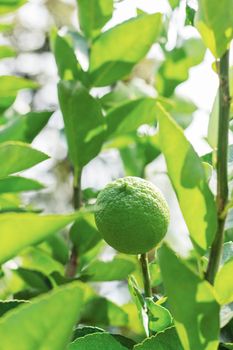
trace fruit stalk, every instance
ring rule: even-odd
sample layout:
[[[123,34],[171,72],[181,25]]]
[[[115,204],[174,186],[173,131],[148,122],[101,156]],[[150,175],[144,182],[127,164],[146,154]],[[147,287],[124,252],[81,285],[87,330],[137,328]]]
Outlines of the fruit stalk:
[[[153,296],[151,284],[150,273],[149,268],[147,252],[139,256],[139,258],[141,265],[143,279],[144,289],[144,294],[146,298],[150,298]],[[148,319],[148,334],[149,336],[153,335],[153,334],[149,326],[149,311],[147,307],[146,306],[146,310]]]
[[[152,291],[150,279],[150,275],[148,261],[147,253],[143,253],[145,254],[141,254],[139,260],[140,258],[140,260],[142,271],[143,278],[144,288],[145,297],[152,297]]]
[[[73,189],[73,205],[75,210],[76,210],[80,209],[82,205],[81,186],[81,181],[82,171],[77,171],[75,168],[74,172]],[[71,250],[70,258],[67,267],[66,272],[66,276],[70,278],[74,277],[76,273],[78,261],[78,258],[75,246],[73,245],[72,249]]]
[[[219,64],[219,113],[218,138],[217,161],[217,193],[216,202],[218,219],[217,226],[217,230],[215,238],[211,248],[209,262],[206,274],[206,279],[212,284],[213,284],[220,262],[224,240],[224,229],[227,212],[226,207],[228,200],[228,171],[227,167],[228,153],[228,132],[229,128],[230,106],[229,76],[229,49],[221,58]]]

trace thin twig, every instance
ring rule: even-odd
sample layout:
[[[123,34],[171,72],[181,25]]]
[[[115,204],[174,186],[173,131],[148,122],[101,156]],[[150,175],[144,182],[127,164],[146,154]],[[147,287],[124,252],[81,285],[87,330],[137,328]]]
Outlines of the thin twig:
[[[145,254],[141,254],[139,258],[141,266],[143,279],[144,289],[144,294],[146,298],[151,298],[153,295],[151,285],[150,273],[149,269],[148,258],[147,253],[143,253]],[[150,312],[147,305],[145,305],[146,307],[147,319],[148,323],[147,327],[149,336],[153,335],[153,332],[151,331],[149,322],[150,320]]]
[[[218,135],[217,164],[217,194],[216,201],[218,218],[216,235],[213,243],[211,247],[209,262],[206,274],[206,279],[212,284],[213,284],[219,265],[221,257],[224,238],[224,229],[227,212],[226,208],[228,200],[228,171],[227,167],[228,153],[228,140],[230,108],[229,76],[229,51],[227,51],[220,60],[219,67],[219,112]]]
[[[81,208],[82,204],[81,185],[81,180],[82,172],[80,171],[74,171],[73,190],[73,205],[75,210],[77,210]],[[78,257],[76,247],[73,245],[72,247],[69,261],[67,265],[66,272],[66,276],[72,279],[75,275],[77,270],[78,261]]]
[[[140,260],[142,271],[144,285],[144,289],[145,297],[152,297],[152,291],[150,279],[150,274],[149,270],[147,254],[145,253],[140,255]]]

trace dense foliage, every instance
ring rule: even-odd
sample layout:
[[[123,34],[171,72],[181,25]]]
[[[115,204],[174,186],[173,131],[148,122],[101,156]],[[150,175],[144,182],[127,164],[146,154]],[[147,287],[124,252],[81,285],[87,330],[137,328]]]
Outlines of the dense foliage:
[[[58,198],[69,208],[59,213],[51,207],[41,214],[41,197],[26,197],[25,192],[45,191],[45,184],[25,176],[23,172],[42,162],[48,162],[49,155],[37,149],[34,141],[57,113],[58,106],[51,106],[46,110],[32,104],[23,116],[17,110],[18,97],[26,91],[32,98],[42,87],[43,79],[32,74],[12,74],[0,76],[0,269],[0,350],[61,350],[90,349],[121,350],[125,349],[200,350],[233,349],[233,270],[232,171],[233,149],[227,140],[232,127],[233,110],[230,95],[233,83],[229,60],[230,43],[233,37],[233,0],[200,0],[196,2],[169,0],[169,11],[165,16],[160,13],[148,14],[138,8],[137,16],[114,26],[108,26],[118,0],[77,0],[75,4],[49,1],[45,4],[52,13],[58,12],[57,20],[46,30],[43,46],[34,48],[37,53],[52,52],[56,63],[58,79],[57,89],[59,105],[64,125],[60,131],[60,140],[67,140],[67,154],[61,162],[68,173],[65,180],[72,194],[72,202],[65,204],[65,193]],[[169,238],[146,256],[127,255],[111,250],[101,238],[94,221],[95,203],[99,188],[82,186],[86,167],[97,157],[106,165],[111,154],[118,154],[119,174],[146,178],[149,165],[164,158],[166,165],[166,171],[178,200],[190,239],[191,250],[177,253]],[[201,158],[185,135],[185,130],[192,122],[197,107],[194,103],[178,95],[177,88],[189,78],[189,69],[203,62],[206,50],[210,50],[212,68],[219,80],[219,88],[210,117],[206,139],[211,150]],[[0,0],[0,33],[7,43],[0,46],[0,58],[9,64],[21,51],[14,48],[14,38],[17,25],[14,15],[25,4],[27,0]],[[178,35],[172,49],[166,45],[175,16],[181,8],[185,12],[183,28],[190,27],[194,35],[186,39]],[[119,303],[107,297],[103,286],[107,287],[117,289]],[[156,48],[162,57],[159,62],[147,56],[151,48]],[[67,21],[67,13],[78,14],[78,25]],[[102,176],[93,165],[92,174],[97,178]],[[120,301],[121,290],[129,295]],[[179,236],[179,222],[176,230],[174,237]]]

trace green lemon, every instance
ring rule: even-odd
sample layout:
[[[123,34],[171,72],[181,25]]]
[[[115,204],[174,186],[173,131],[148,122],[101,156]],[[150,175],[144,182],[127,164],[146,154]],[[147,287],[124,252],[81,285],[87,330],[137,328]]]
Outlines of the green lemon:
[[[123,177],[107,185],[98,195],[96,204],[95,219],[97,227],[104,240],[111,246],[120,252],[130,254],[142,254],[154,248],[163,238],[166,234],[169,222],[169,209],[166,200],[158,188],[150,182],[137,177]]]

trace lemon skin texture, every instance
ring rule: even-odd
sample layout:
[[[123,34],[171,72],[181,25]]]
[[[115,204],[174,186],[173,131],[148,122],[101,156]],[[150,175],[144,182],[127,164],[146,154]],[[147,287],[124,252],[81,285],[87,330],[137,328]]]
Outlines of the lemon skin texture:
[[[166,201],[160,190],[150,182],[137,177],[128,176],[117,180],[107,185],[99,194],[96,202],[95,219],[97,227],[104,240],[111,246],[120,252],[128,254],[142,254],[147,252],[156,247],[166,234],[169,223],[169,209]]]

